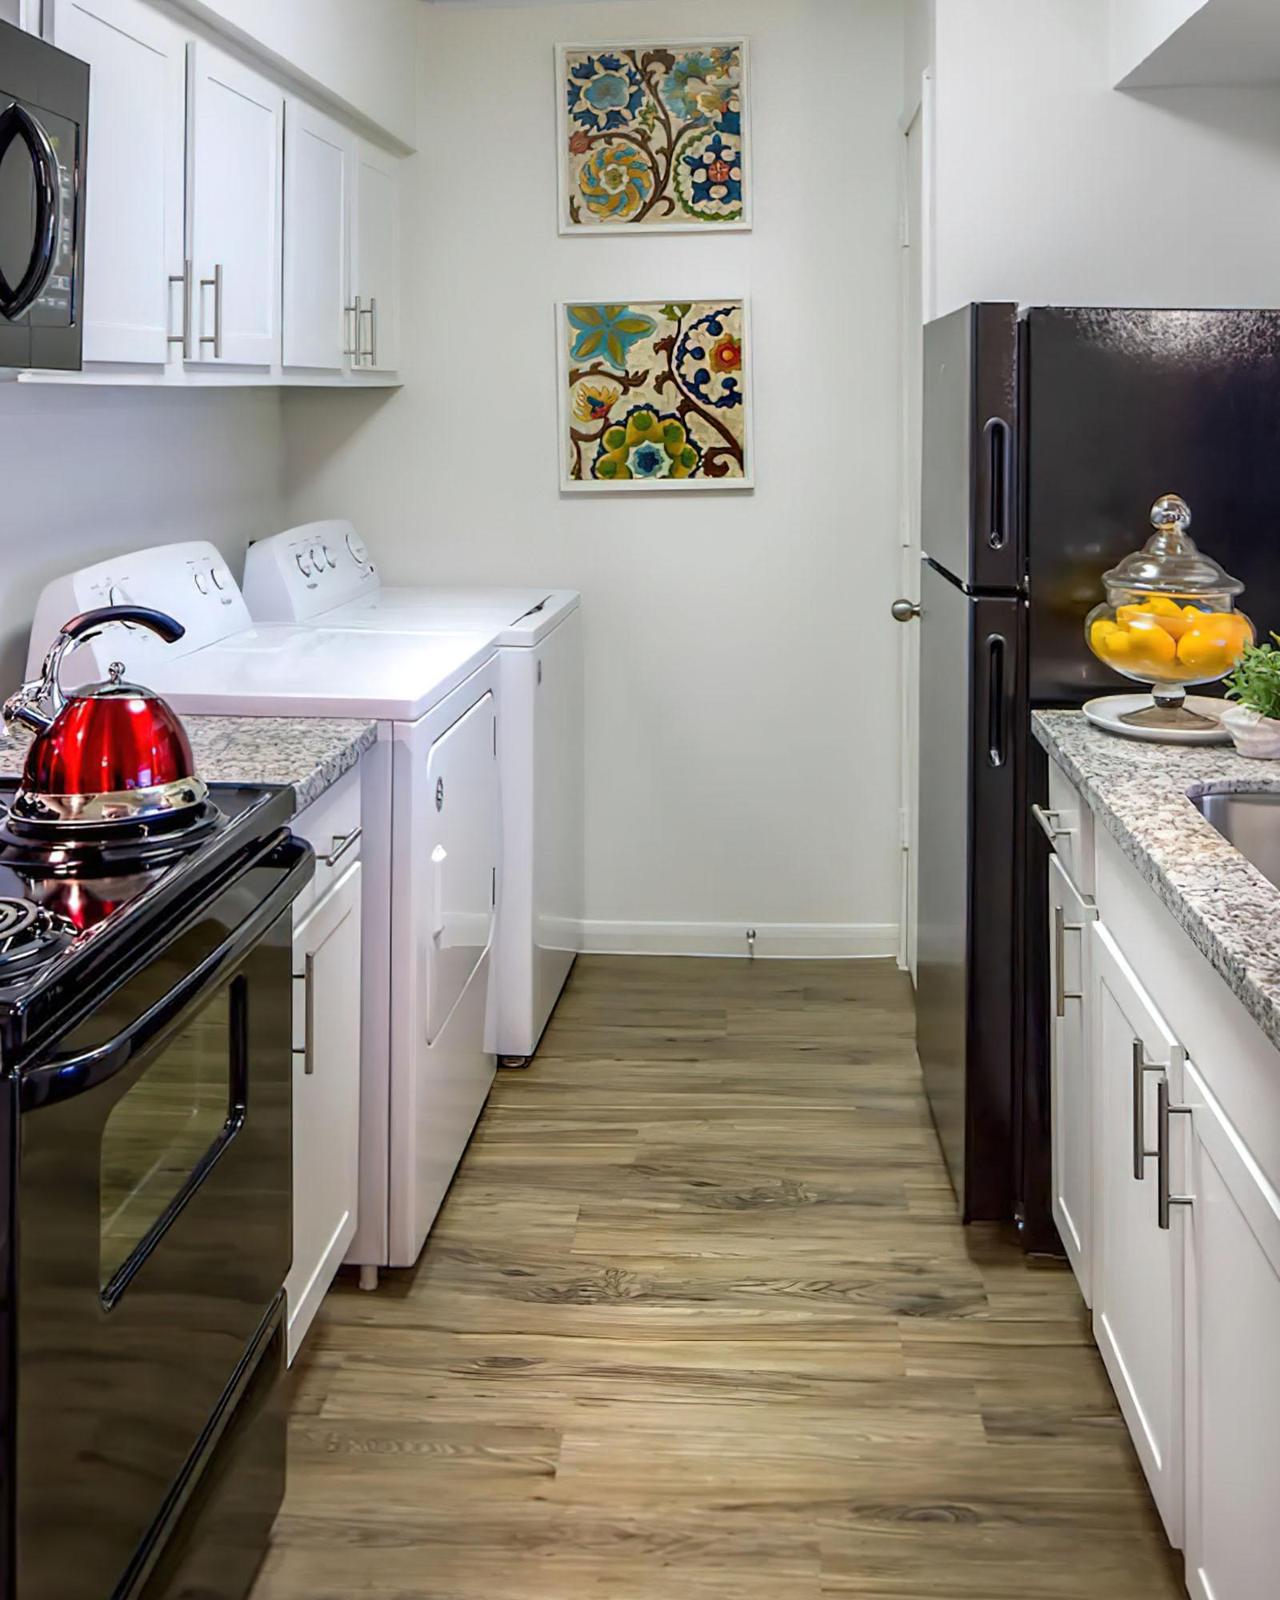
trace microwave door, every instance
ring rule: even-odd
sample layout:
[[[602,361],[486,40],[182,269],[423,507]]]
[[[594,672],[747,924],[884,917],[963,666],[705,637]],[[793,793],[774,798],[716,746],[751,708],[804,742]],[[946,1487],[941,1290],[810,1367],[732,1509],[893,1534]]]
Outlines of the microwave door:
[[[57,263],[61,223],[61,184],[58,158],[48,133],[39,118],[20,101],[12,100],[0,110],[0,316],[11,323],[30,311],[45,291]]]

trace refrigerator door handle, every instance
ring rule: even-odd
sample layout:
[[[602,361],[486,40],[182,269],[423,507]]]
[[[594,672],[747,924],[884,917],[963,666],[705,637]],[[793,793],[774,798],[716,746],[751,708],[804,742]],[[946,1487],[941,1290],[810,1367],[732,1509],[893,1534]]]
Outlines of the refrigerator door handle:
[[[988,505],[988,546],[994,550],[1002,549],[1009,543],[1011,455],[1011,429],[1004,419],[992,416],[984,427],[988,457],[987,464]]]
[[[987,639],[987,688],[988,710],[987,725],[988,762],[993,769],[1005,766],[1008,752],[1007,745],[1008,724],[1005,685],[1005,664],[1006,642],[1003,636],[993,632]]]

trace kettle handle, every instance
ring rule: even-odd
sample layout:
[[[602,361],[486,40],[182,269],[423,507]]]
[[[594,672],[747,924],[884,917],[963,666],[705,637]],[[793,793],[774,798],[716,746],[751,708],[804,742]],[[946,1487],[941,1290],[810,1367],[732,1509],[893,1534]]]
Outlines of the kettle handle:
[[[60,631],[61,636],[76,641],[110,623],[143,626],[154,632],[166,643],[173,643],[184,637],[185,629],[175,618],[154,608],[128,605],[117,605],[91,609],[74,617],[64,624]]]
[[[6,723],[17,721],[39,732],[47,729],[67,703],[59,681],[62,658],[74,647],[113,623],[142,626],[154,632],[166,643],[172,643],[183,637],[185,629],[176,619],[156,609],[140,606],[118,605],[91,609],[72,618],[62,627],[45,657],[40,677],[25,684],[3,704],[3,718]]]

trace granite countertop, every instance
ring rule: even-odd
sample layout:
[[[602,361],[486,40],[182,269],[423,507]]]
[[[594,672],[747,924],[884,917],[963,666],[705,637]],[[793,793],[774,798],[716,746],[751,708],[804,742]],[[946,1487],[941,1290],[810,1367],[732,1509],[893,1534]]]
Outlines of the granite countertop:
[[[182,718],[192,744],[197,772],[209,783],[224,782],[286,786],[294,789],[296,814],[316,800],[359,760],[362,753],[376,742],[376,723],[350,719],[205,716],[193,715]],[[19,776],[31,735],[24,729],[0,727],[0,778]]]
[[[1179,746],[1133,740],[1096,728],[1078,711],[1033,712],[1034,736],[1082,791],[1097,818],[1270,1039],[1280,1049],[1280,892],[1190,804],[1190,797],[1213,792],[1280,791],[1280,763],[1241,757],[1231,745]]]

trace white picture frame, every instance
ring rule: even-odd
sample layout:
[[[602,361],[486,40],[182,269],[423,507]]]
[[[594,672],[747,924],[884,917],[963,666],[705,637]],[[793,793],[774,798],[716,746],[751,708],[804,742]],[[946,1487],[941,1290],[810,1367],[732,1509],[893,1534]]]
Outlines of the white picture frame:
[[[753,348],[750,300],[744,295],[701,295],[678,299],[651,295],[643,297],[622,297],[606,302],[597,296],[556,301],[554,311],[557,358],[557,452],[559,460],[559,487],[562,494],[627,495],[632,494],[712,492],[721,494],[755,490],[756,482],[754,419]],[[681,479],[667,477],[607,481],[588,474],[574,478],[570,464],[571,412],[569,308],[585,306],[655,307],[686,303],[692,306],[739,307],[742,351],[742,475],[734,477],[691,476]],[[610,382],[608,374],[601,374],[602,382]]]
[[[557,184],[558,230],[562,236],[594,237],[603,234],[633,233],[640,235],[751,231],[754,175],[751,145],[751,86],[750,41],[747,36],[724,35],[714,38],[605,40],[600,42],[560,43],[554,46],[555,81],[557,106]],[[739,136],[743,182],[741,217],[731,221],[630,221],[581,223],[572,219],[569,139],[572,131],[566,92],[569,53],[589,52],[593,54],[635,52],[664,49],[680,52],[710,48],[735,47],[740,53],[740,104],[741,129]]]

